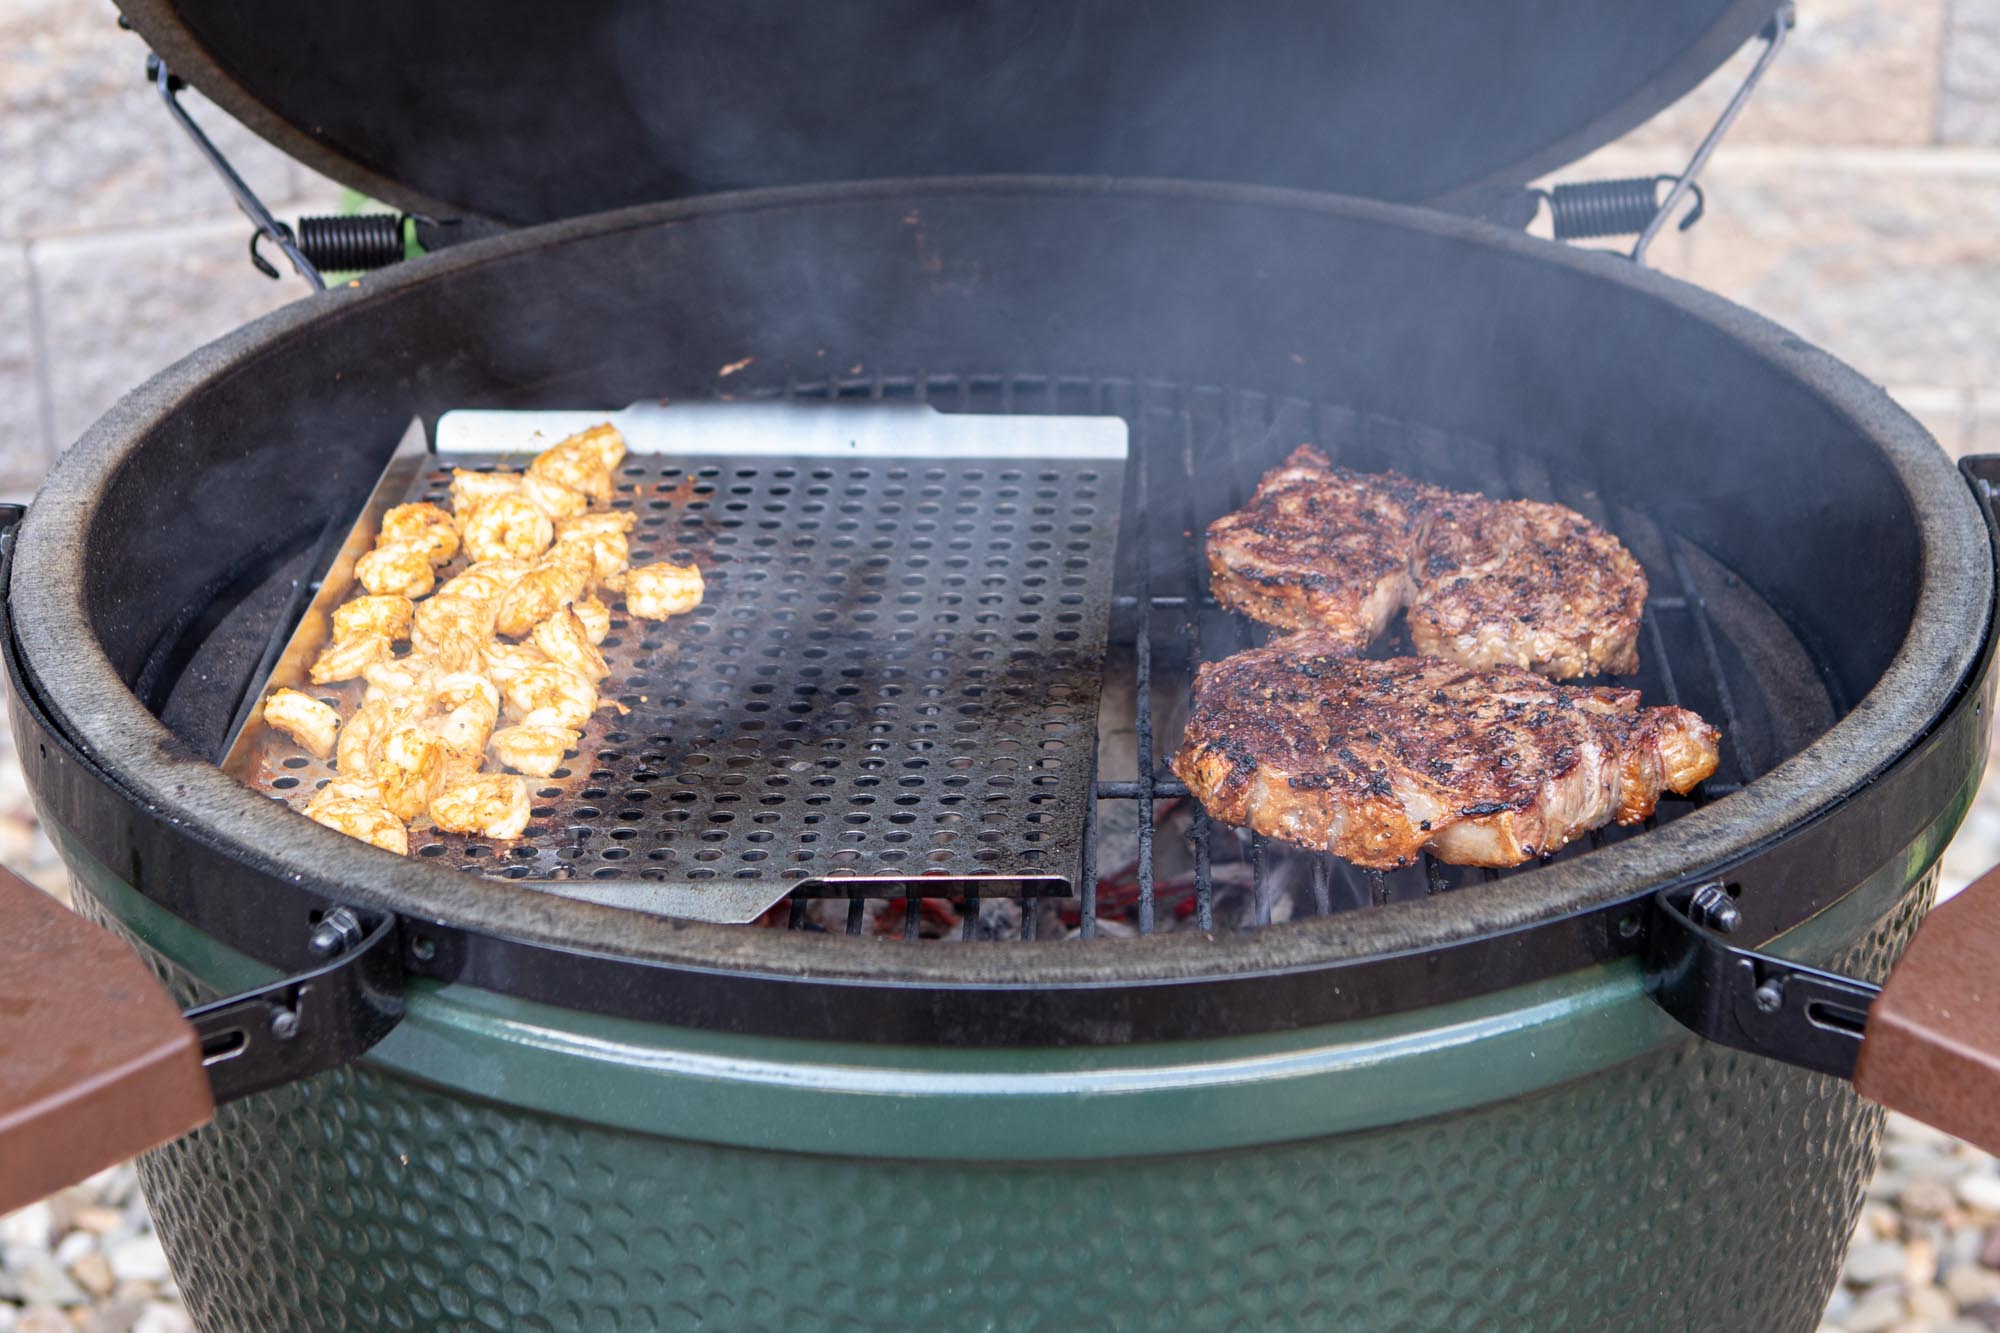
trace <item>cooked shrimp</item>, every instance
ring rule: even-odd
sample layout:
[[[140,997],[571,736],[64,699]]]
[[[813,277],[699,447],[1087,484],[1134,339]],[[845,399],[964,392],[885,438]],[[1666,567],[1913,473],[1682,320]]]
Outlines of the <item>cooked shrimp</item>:
[[[520,836],[528,821],[531,807],[526,783],[519,777],[506,774],[476,774],[453,783],[439,792],[430,802],[429,815],[437,827],[448,832],[475,834],[494,839],[510,839]]]
[[[263,704],[264,722],[288,735],[317,758],[325,759],[333,753],[340,719],[335,710],[319,700],[289,688],[281,688],[270,695]]]
[[[347,784],[333,783],[316,795],[303,812],[318,823],[387,851],[400,855],[409,855],[407,827],[378,797],[371,799],[359,794],[355,789],[359,784],[347,789],[354,794],[334,795],[335,791]]]
[[[528,464],[527,475],[556,483],[582,493],[590,500],[602,504],[611,501],[613,486],[610,471],[597,447],[580,436],[573,436],[544,451]]]
[[[475,768],[497,721],[501,703],[499,691],[486,678],[474,672],[462,671],[437,679],[434,688],[432,707],[443,710],[442,715],[427,723],[428,728],[457,755],[471,757]]]
[[[337,742],[336,764],[343,778],[359,779],[372,777],[383,738],[399,718],[397,705],[387,695],[366,700],[341,728]]]
[[[626,569],[629,562],[629,543],[624,531],[566,526],[558,528],[557,546],[572,545],[587,551],[592,558],[595,576],[600,579],[611,577]],[[584,520],[596,516],[585,514]]]
[[[425,811],[442,778],[445,753],[440,740],[419,724],[406,722],[392,728],[385,737],[372,774],[381,786],[383,802],[393,814],[407,822]]]
[[[310,669],[309,676],[313,684],[326,684],[352,679],[362,675],[368,665],[391,657],[391,645],[388,636],[378,633],[357,635],[344,641],[337,640],[325,648]]]
[[[435,584],[435,572],[426,550],[414,544],[391,542],[377,547],[360,557],[355,566],[356,575],[368,592],[374,594],[398,594],[412,598],[424,597],[431,592]]]
[[[582,514],[589,506],[590,498],[579,490],[531,472],[524,478],[522,495],[553,520],[560,520]]]
[[[380,544],[399,543],[411,545],[424,549],[433,565],[444,565],[457,553],[461,542],[458,527],[449,513],[435,503],[417,502],[391,507],[381,519]]]
[[[611,615],[609,609],[594,594],[572,603],[570,608],[582,623],[589,641],[593,645],[601,645],[609,633],[611,626]]]
[[[532,566],[533,561],[506,558],[479,561],[444,583],[435,596],[439,598],[464,597],[496,604],[505,591],[527,573]]]
[[[408,638],[413,618],[414,604],[409,597],[397,594],[370,594],[354,598],[336,609],[332,616],[332,631],[335,642],[346,641],[365,634],[381,634],[392,642],[402,641]]]
[[[506,697],[512,715],[521,723],[580,729],[596,709],[599,697],[593,684],[567,667],[552,662],[527,668],[514,677],[506,687]]]
[[[545,551],[554,539],[553,522],[522,494],[509,494],[482,501],[461,524],[465,551],[475,561],[506,558],[531,559]]]
[[[614,471],[622,461],[627,451],[627,446],[622,434],[615,425],[607,422],[590,428],[566,439],[560,444],[586,445],[594,450],[602,466],[607,472]]]
[[[510,589],[501,601],[494,628],[501,634],[512,638],[524,635],[558,608],[575,600],[586,592],[594,568],[589,552],[572,545],[564,545],[553,549]]]
[[[699,567],[663,562],[631,569],[626,574],[623,592],[628,613],[641,618],[660,620],[692,610],[702,602],[704,585]]]
[[[449,595],[439,594],[419,604],[415,612],[411,642],[420,651],[447,634],[463,633],[482,638],[490,635],[499,598],[485,599],[463,591]]]
[[[522,487],[522,474],[512,471],[485,472],[455,468],[452,475],[450,498],[453,511],[461,519],[467,516],[483,502],[501,496],[519,493]]]
[[[555,662],[568,667],[593,683],[601,681],[611,673],[602,655],[590,640],[587,630],[570,605],[558,609],[533,629],[529,640]]]
[[[382,697],[400,702],[427,698],[430,691],[430,683],[439,673],[440,669],[434,659],[420,653],[413,653],[401,658],[394,658],[369,664],[362,673],[368,687],[364,695],[364,703]]]
[[[503,689],[523,671],[531,667],[549,663],[549,656],[531,642],[509,644],[496,642],[486,645],[482,653],[484,673],[493,683]]]
[[[538,777],[550,777],[561,765],[566,753],[577,746],[582,733],[572,728],[542,725],[515,725],[495,731],[491,736],[490,747],[502,764],[519,772]]]
[[[472,670],[479,666],[486,640],[485,633],[474,625],[448,622],[429,633],[420,625],[413,632],[413,646],[440,669],[449,672]]]

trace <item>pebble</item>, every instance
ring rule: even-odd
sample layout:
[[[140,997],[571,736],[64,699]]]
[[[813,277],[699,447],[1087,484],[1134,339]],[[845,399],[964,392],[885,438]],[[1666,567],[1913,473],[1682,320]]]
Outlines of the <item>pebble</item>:
[[[1970,1264],[1958,1264],[1945,1273],[1943,1284],[1958,1308],[1963,1309],[1974,1307],[1991,1300],[2000,1299],[2000,1273]]]
[[[1988,1231],[1980,1252],[1979,1262],[1986,1267],[2000,1269],[2000,1226]]]
[[[194,1333],[194,1325],[184,1309],[177,1305],[159,1302],[147,1305],[132,1329],[132,1333]]]
[[[1918,1286],[1910,1289],[1905,1296],[1905,1308],[1909,1318],[1936,1322],[1940,1322],[1954,1317],[1958,1312],[1958,1306],[1947,1292],[1935,1286]]]
[[[1896,1291],[1879,1288],[1865,1296],[1847,1317],[1844,1325],[1849,1333],[1886,1333],[1902,1320],[1904,1312],[1902,1299]]]
[[[65,1306],[83,1303],[85,1295],[51,1253],[35,1253],[21,1264],[9,1263],[11,1283],[14,1295],[31,1306],[37,1304]]]
[[[148,1233],[120,1241],[111,1247],[108,1254],[111,1269],[120,1280],[162,1282],[170,1278],[170,1269],[160,1241],[156,1235]]]
[[[1843,1271],[1844,1280],[1856,1286],[1866,1287],[1903,1275],[1905,1264],[1905,1256],[1902,1247],[1890,1241],[1869,1241],[1856,1244],[1849,1251]]]
[[[73,1219],[75,1227],[100,1236],[113,1234],[126,1228],[125,1216],[118,1209],[92,1205],[79,1209]]]
[[[1921,1219],[1932,1219],[1940,1217],[1954,1205],[1954,1189],[1942,1179],[1920,1178],[1912,1181],[1904,1187],[1898,1201],[1906,1216]]]
[[[44,1248],[50,1243],[53,1229],[53,1211],[47,1203],[35,1203],[0,1217],[0,1248],[20,1246]]]
[[[1969,1207],[1991,1214],[2000,1215],[2000,1175],[1980,1172],[1961,1177],[1956,1184],[1955,1191],[1959,1200]]]
[[[72,1278],[93,1296],[101,1298],[110,1294],[116,1284],[110,1265],[103,1254],[94,1249],[71,1262],[70,1269]]]
[[[20,1314],[13,1333],[73,1333],[73,1326],[58,1310],[47,1306],[34,1306],[23,1310]]]
[[[56,1262],[66,1267],[73,1265],[79,1258],[96,1250],[97,1246],[96,1238],[86,1233],[72,1232],[61,1240],[53,1251]]]

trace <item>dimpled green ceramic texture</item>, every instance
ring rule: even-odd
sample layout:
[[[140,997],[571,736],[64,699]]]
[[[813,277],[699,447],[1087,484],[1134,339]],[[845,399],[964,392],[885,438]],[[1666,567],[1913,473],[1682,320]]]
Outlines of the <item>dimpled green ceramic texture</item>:
[[[1687,1039],[1544,1093],[1364,1133],[1173,1158],[1117,1159],[1114,1145],[1073,1145],[1050,1124],[1050,1150],[1079,1160],[982,1165],[977,1122],[965,1124],[966,1162],[899,1162],[889,1141],[877,1159],[738,1149],[637,1134],[533,1114],[354,1066],[223,1108],[212,1126],[141,1159],[142,1181],[186,1299],[204,1329],[1226,1329],[1811,1329],[1835,1276],[1873,1156],[1880,1117],[1839,1082]],[[1931,894],[1928,875],[1863,937],[1824,962],[1878,978],[1902,948]],[[184,998],[201,989],[155,954],[152,959]]]

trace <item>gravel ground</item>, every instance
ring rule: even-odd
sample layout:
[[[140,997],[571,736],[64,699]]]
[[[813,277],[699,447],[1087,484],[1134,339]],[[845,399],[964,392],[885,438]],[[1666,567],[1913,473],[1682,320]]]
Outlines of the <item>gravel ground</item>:
[[[131,1165],[121,1165],[37,1204],[0,1218],[0,1333],[185,1333],[193,1328],[175,1290],[164,1253],[153,1229]]]

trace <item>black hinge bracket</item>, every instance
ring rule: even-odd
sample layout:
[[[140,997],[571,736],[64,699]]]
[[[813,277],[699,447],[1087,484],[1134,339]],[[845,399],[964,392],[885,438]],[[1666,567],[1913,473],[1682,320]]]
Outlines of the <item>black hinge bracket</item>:
[[[190,1009],[183,1015],[196,1029],[213,1096],[218,1105],[345,1064],[371,1048],[394,1028],[404,1014],[403,980],[396,917],[387,914],[368,926],[351,910],[340,906],[314,922],[308,948],[326,963],[261,987]]]
[[[1714,882],[1691,889],[1668,890],[1655,895],[1647,932],[1646,985],[1659,1004],[1685,1027],[1708,1040],[1842,1078],[1852,1078],[1872,1001],[1880,994],[1879,986],[1731,945],[1726,937],[1740,919],[1728,886]]]

